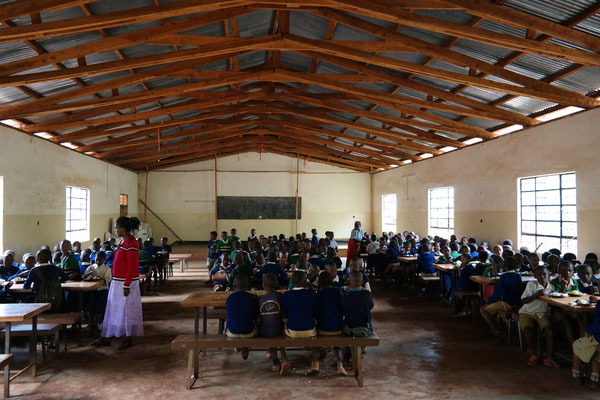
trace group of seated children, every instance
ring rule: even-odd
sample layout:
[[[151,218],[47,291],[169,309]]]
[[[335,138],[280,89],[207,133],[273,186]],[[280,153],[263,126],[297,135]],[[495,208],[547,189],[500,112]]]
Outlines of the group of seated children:
[[[374,305],[371,293],[363,288],[363,274],[358,270],[353,270],[349,275],[349,288],[347,292],[343,292],[334,284],[332,275],[327,271],[321,271],[318,275],[318,291],[314,291],[305,271],[300,270],[293,272],[291,280],[292,289],[281,293],[276,290],[278,286],[278,278],[274,273],[268,272],[261,275],[262,285],[266,293],[258,298],[254,295],[247,292],[250,280],[247,274],[238,273],[232,282],[235,290],[227,299],[227,336],[232,337],[276,337],[284,335],[294,338],[307,338],[319,336],[345,335],[359,337],[368,336],[372,333],[371,310]],[[289,374],[291,366],[284,348],[270,348],[267,356],[272,359],[272,370],[283,376]],[[311,373],[318,373],[320,369],[320,359],[325,357],[327,349],[315,349],[311,349]],[[333,348],[337,363],[337,370],[340,375],[347,375],[343,364],[344,360],[348,361],[349,355],[346,348],[346,355],[343,348]],[[249,348],[245,348],[240,350],[244,359],[248,357]]]
[[[95,238],[90,247],[82,250],[80,242],[71,242],[65,239],[51,251],[48,246],[42,246],[35,256],[30,253],[23,254],[23,264],[15,263],[15,252],[10,250],[5,251],[0,262],[0,279],[2,286],[0,293],[0,302],[46,302],[51,304],[50,313],[79,311],[77,298],[68,291],[63,291],[61,283],[68,281],[79,281],[84,280],[101,281],[100,285],[90,293],[84,293],[84,300],[83,304],[85,313],[89,319],[93,330],[97,331],[106,307],[109,286],[112,279],[112,261],[114,257],[114,253],[118,246],[115,238],[102,243],[100,238]],[[18,293],[10,292],[10,287],[16,282],[24,282],[24,289],[32,289],[31,293]],[[171,251],[167,239],[163,238],[161,246],[147,246],[155,253],[159,251]]]

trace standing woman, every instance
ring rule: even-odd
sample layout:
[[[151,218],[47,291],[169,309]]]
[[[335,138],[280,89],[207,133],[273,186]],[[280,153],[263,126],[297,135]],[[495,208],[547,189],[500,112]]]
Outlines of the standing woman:
[[[112,272],[113,276],[109,291],[105,314],[102,326],[102,336],[93,343],[94,346],[110,346],[110,337],[124,337],[116,349],[121,350],[133,346],[131,336],[143,336],[142,304],[139,283],[139,247],[138,242],[132,233],[139,228],[140,222],[137,218],[121,216],[117,220],[115,226],[117,235],[122,239],[115,253]]]
[[[361,242],[363,238],[364,233],[361,227],[361,221],[355,221],[354,228],[351,232],[350,238],[348,242],[347,257],[346,266],[348,267],[351,259],[355,256],[357,251],[360,247]]]

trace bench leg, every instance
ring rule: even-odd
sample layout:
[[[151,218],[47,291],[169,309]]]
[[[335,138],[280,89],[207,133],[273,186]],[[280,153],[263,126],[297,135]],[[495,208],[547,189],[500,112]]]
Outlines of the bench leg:
[[[359,346],[352,346],[352,361],[355,377],[357,381],[359,387],[363,387],[363,380],[362,357],[362,348]]]
[[[4,368],[4,398],[8,398],[10,395],[9,387],[10,383],[10,366],[8,362]],[[10,337],[11,329],[11,322],[6,322],[5,335],[5,349],[4,354],[10,354],[11,340],[11,335]]]
[[[198,373],[197,370],[197,350],[189,350],[188,362],[187,375],[186,389],[191,390],[197,378]]]
[[[58,329],[55,333],[54,341],[55,349],[55,354],[58,355],[59,355],[60,351],[60,344],[59,331]]]

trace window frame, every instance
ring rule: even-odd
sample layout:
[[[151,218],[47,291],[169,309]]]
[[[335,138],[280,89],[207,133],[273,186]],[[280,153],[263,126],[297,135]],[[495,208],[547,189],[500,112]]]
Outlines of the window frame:
[[[389,193],[381,195],[381,204],[382,210],[381,214],[382,230],[384,232],[392,232],[397,233],[397,197],[395,193]],[[386,202],[386,198],[393,198],[394,206],[394,210],[387,210],[389,211],[393,211],[393,217],[394,223],[392,224],[387,222],[386,219],[387,214],[386,213],[387,208],[385,206]],[[393,226],[393,229],[388,229],[388,228]]]
[[[72,242],[75,241],[85,242],[90,240],[91,221],[90,220],[90,190],[87,188],[68,185],[70,186],[66,186],[66,204],[65,209],[66,213],[65,218],[65,238]],[[85,200],[85,218],[83,221],[85,222],[85,229],[75,229],[77,230],[70,229],[72,221],[79,220],[73,218],[73,210],[76,210],[72,205],[73,199]],[[85,192],[85,199],[81,197],[74,197],[72,192],[74,189]]]
[[[444,187],[428,188],[428,217],[427,221],[428,231],[428,235],[435,236],[439,236],[448,240],[455,231],[455,190],[454,186],[446,186]],[[436,207],[436,210],[451,210],[451,216],[449,211],[444,219],[448,221],[448,227],[433,226],[432,221],[433,221],[432,214],[432,193],[442,190],[447,190],[448,195],[450,190],[452,191],[452,201],[451,208],[448,200],[451,196],[447,195],[446,200],[447,206],[442,208]],[[440,235],[441,231],[447,231],[446,235]],[[435,220],[441,220],[438,216]]]
[[[579,229],[578,225],[577,204],[577,176],[576,171],[561,172],[521,177],[517,178],[517,193],[518,211],[517,222],[519,247],[529,245],[523,240],[524,236],[534,237],[535,247],[544,242],[542,238],[558,239],[560,243],[558,247],[562,253],[571,252],[577,254]],[[538,207],[558,207],[560,215],[559,219],[538,219]],[[537,204],[537,192],[558,192],[558,204]],[[552,189],[537,189],[537,178],[553,177],[554,176],[558,177],[558,188]],[[541,233],[538,230],[538,223],[558,223],[560,234],[556,235]],[[565,203],[563,199],[563,190],[574,190],[575,196],[573,203]],[[567,220],[563,219],[564,212],[563,207],[575,207],[574,220]],[[564,236],[564,223],[571,223],[575,224],[575,236]],[[534,219],[523,219],[523,215],[524,207],[533,207],[534,211]],[[534,201],[533,205],[527,204],[523,205],[523,193],[534,193]],[[575,183],[573,187],[564,187],[563,180],[563,176],[573,175]],[[534,226],[534,233],[523,233],[523,222],[533,222]],[[534,179],[534,190],[523,190],[523,181]],[[545,251],[556,246],[550,245],[542,245],[538,251]],[[569,242],[574,242],[574,245],[563,247],[564,241]],[[536,250],[534,246],[530,251]]]
[[[120,193],[119,198],[120,212],[120,216],[127,216],[128,214],[128,194]]]

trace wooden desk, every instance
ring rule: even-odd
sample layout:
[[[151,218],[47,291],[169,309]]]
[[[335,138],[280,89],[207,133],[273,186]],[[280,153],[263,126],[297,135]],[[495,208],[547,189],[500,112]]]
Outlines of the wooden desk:
[[[456,265],[452,264],[433,264],[434,268],[436,268],[438,271],[443,272],[450,273],[448,272],[458,271],[459,269]]]
[[[24,369],[20,371],[11,379],[10,376],[10,364],[4,366],[4,398],[9,397],[9,382],[28,369],[32,368],[32,376],[36,377],[37,371],[37,315],[47,310],[52,306],[48,303],[31,303],[29,304],[21,303],[19,304],[0,304],[0,322],[5,322],[5,345],[4,354],[10,354],[11,346],[10,342],[11,326],[13,322],[22,322],[31,319],[32,327],[32,332],[29,343],[29,363]]]
[[[398,260],[401,262],[408,263],[412,263],[417,262],[417,256],[398,256]]]
[[[169,261],[179,261],[180,263],[180,272],[184,273],[184,265],[185,263],[185,268],[188,268],[188,260],[192,258],[192,254],[171,253],[169,256]]]
[[[567,311],[579,313],[595,312],[595,304],[592,304],[585,306],[572,305],[573,302],[579,299],[585,299],[589,301],[590,294],[578,297],[572,297],[556,298],[548,296],[542,296],[538,299],[553,306],[561,308]]]
[[[80,292],[91,291],[102,285],[103,281],[69,281],[61,283],[63,290]],[[13,284],[8,290],[8,292],[13,293],[32,293],[32,288],[26,289],[24,288],[24,284]]]

